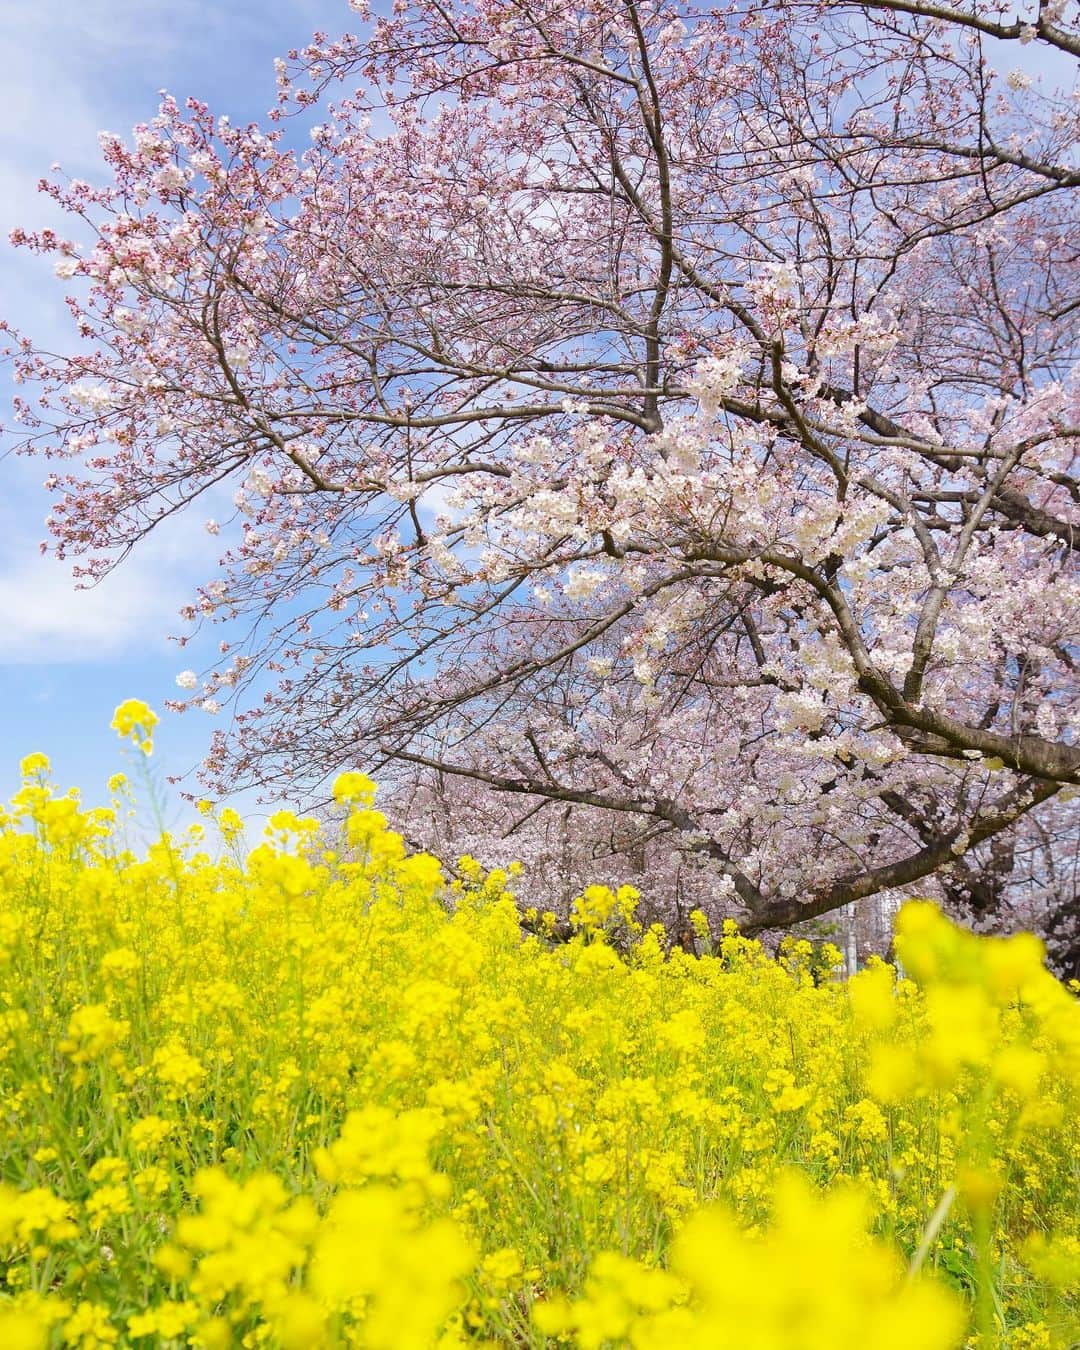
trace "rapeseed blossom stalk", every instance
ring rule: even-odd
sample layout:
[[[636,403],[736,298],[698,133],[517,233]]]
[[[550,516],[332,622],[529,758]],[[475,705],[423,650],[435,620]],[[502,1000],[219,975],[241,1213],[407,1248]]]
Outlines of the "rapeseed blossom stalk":
[[[590,886],[574,907],[571,940],[555,944],[542,916],[519,912],[510,875],[462,858],[451,883],[434,857],[410,854],[374,806],[375,785],[361,773],[342,775],[333,795],[348,810],[338,836],[315,820],[279,810],[246,853],[236,813],[203,807],[198,824],[138,856],[122,845],[114,813],[88,811],[50,786],[45,756],[27,757],[22,786],[0,818],[0,1346],[11,1347],[415,1347],[491,1344],[822,1350],[863,1343],[892,1350],[1071,1346],[1080,1325],[1079,1141],[1080,1013],[1074,993],[1049,976],[1034,938],[977,939],[920,902],[902,910],[896,943],[907,976],[878,961],[845,984],[827,966],[838,956],[793,940],[776,960],[729,925],[715,936],[695,917],[704,957],[673,948],[636,918],[636,892]],[[132,700],[120,721],[143,747],[155,719]],[[217,820],[225,848],[212,851],[207,836]]]

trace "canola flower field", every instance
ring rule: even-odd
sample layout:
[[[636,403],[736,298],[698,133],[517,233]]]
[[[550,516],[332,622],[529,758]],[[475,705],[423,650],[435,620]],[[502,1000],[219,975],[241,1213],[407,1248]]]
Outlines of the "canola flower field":
[[[0,826],[0,1348],[62,1346],[322,1347],[553,1346],[781,1350],[947,1350],[959,1346],[1066,1347],[1080,1345],[1080,1004],[1044,967],[1036,938],[974,938],[924,902],[903,909],[896,943],[905,975],[880,961],[845,983],[801,941],[772,957],[729,927],[712,936],[698,914],[699,957],[636,925],[634,891],[591,888],[575,903],[573,941],[549,942],[550,916],[520,916],[509,876],[462,859],[451,882],[433,857],[410,856],[374,805],[370,779],[347,772],[333,790],[348,816],[334,840],[318,822],[279,810],[250,852],[229,809],[137,856],[123,845],[129,790],[117,775],[113,810],[88,810],[51,787],[46,757],[33,755]],[[132,699],[119,707],[113,726],[149,754],[155,714]]]

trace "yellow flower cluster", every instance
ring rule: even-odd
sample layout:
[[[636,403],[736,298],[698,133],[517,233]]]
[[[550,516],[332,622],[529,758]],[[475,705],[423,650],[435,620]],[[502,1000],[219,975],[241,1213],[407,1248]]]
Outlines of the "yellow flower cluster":
[[[1080,1006],[1045,970],[1034,938],[975,939],[922,903],[904,908],[896,943],[904,974],[879,962],[844,984],[806,943],[790,942],[777,960],[729,926],[712,940],[702,914],[693,919],[706,955],[693,957],[637,923],[633,890],[588,889],[573,909],[571,941],[551,941],[549,923],[522,921],[506,875],[463,859],[451,884],[432,857],[410,855],[373,806],[374,785],[360,773],[340,778],[334,796],[349,812],[336,838],[310,820],[279,811],[247,855],[233,813],[224,816],[222,849],[207,849],[212,807],[183,838],[162,837],[143,857],[127,851],[109,819],[51,791],[45,757],[32,756],[0,831],[0,1346],[23,1350],[139,1346],[250,1347],[608,1346],[818,1350],[861,1344],[894,1350],[1071,1346],[1080,1330],[1080,1137]],[[56,830],[55,802],[71,802],[67,828]],[[131,712],[140,742],[153,723]]]
[[[774,1223],[765,1233],[749,1237],[732,1214],[715,1208],[698,1211],[681,1227],[671,1247],[671,1273],[655,1270],[615,1253],[603,1253],[595,1260],[582,1299],[537,1304],[533,1321],[547,1332],[570,1333],[584,1350],[627,1341],[641,1350],[664,1350],[676,1346],[694,1350],[769,1350],[780,1345],[815,1350],[871,1345],[877,1350],[945,1350],[960,1343],[965,1321],[961,1304],[941,1286],[928,1281],[908,1282],[896,1251],[866,1237],[872,1209],[867,1194],[852,1186],[838,1186],[822,1198],[798,1172],[779,1177],[774,1194]]]
[[[142,700],[131,698],[121,703],[115,710],[111,725],[122,740],[130,740],[147,755],[153,753],[152,733],[159,720],[158,715]]]

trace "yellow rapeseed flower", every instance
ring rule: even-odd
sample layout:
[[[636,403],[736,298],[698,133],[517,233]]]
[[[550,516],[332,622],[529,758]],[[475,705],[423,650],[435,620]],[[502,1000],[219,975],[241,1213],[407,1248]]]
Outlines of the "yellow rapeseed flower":
[[[130,740],[135,744],[148,756],[152,753],[153,744],[152,737],[153,729],[159,722],[158,716],[143,700],[130,698],[117,705],[110,725],[122,740]]]
[[[821,976],[834,954],[805,941],[789,942],[778,960],[727,921],[713,931],[696,915],[697,953],[671,946],[662,927],[640,931],[635,890],[607,885],[583,889],[572,922],[512,894],[518,872],[467,858],[454,870],[408,848],[373,802],[371,780],[347,774],[338,789],[348,822],[320,827],[282,810],[258,849],[210,855],[192,835],[133,852],[111,818],[80,810],[77,794],[55,792],[38,762],[0,818],[0,1261],[0,1348],[189,1343],[198,1350],[358,1346],[551,1345],[819,1350],[864,1344],[885,1350],[956,1350],[976,1334],[1055,1349],[1080,1318],[1080,1219],[1074,1201],[1080,1154],[1080,1005],[1046,970],[1036,941],[975,937],[925,903],[903,909],[897,936],[907,976],[878,961],[849,982]],[[226,841],[240,831],[227,806],[216,817]]]

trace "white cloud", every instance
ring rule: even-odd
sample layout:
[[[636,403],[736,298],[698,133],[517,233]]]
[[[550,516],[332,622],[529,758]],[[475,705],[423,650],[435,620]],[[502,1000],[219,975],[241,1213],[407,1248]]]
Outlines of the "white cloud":
[[[125,656],[169,650],[179,665],[181,658],[166,637],[186,628],[178,617],[179,607],[191,599],[195,584],[214,573],[215,542],[182,521],[169,521],[143,542],[137,559],[128,559],[96,585],[81,589],[71,576],[71,564],[39,551],[45,528],[32,535],[33,519],[48,502],[45,492],[31,490],[31,467],[24,461],[2,463],[16,505],[0,506],[0,666],[114,661]]]
[[[176,604],[167,605],[168,591],[180,591],[173,579],[154,568],[123,568],[90,590],[76,591],[66,566],[48,557],[34,557],[30,546],[19,549],[19,559],[0,566],[0,665],[110,660],[137,645],[145,647],[149,638],[162,640],[167,627],[175,627]]]

